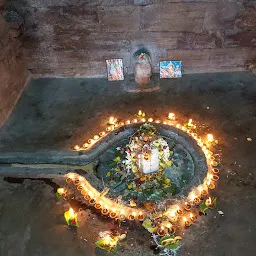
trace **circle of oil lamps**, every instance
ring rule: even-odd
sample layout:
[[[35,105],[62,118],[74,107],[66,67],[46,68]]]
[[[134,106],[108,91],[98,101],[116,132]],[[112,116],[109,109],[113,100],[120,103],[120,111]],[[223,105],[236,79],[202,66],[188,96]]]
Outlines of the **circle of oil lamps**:
[[[78,185],[77,187],[77,191],[78,189],[79,191],[83,190],[83,186],[82,185]]]
[[[136,123],[139,121],[137,119],[132,119],[134,120],[131,122]]]
[[[138,220],[141,221],[143,221],[145,217],[141,211],[138,216]]]
[[[209,181],[207,183],[208,188],[212,190],[215,188],[215,184]]]
[[[120,126],[124,126],[124,122],[120,122]]]
[[[76,150],[80,150],[80,146],[79,145],[75,145],[74,148]]]
[[[87,191],[84,189],[82,189],[81,192],[82,195],[86,195]]]
[[[201,201],[199,197],[195,197],[193,201],[193,202],[195,205],[199,205],[200,201]]]
[[[74,182],[75,185],[79,185],[80,184],[80,180],[79,179],[75,179]]]
[[[89,139],[88,142],[88,144],[92,144],[93,143],[93,139]]]
[[[125,218],[124,211],[122,209],[119,217],[119,218],[121,221],[125,220]]]
[[[183,212],[178,206],[176,213],[180,216],[184,213]]]
[[[167,125],[167,122],[165,121],[162,123],[165,125]]]
[[[71,178],[67,177],[66,180],[67,183],[69,183],[73,180]]]
[[[130,220],[134,220],[135,218],[135,212],[134,212],[128,216],[129,221]]]
[[[146,122],[146,119],[144,118],[141,119],[142,122]]]
[[[130,120],[126,120],[128,121],[125,121],[126,126],[127,125],[131,123]]]
[[[149,118],[148,121],[149,122],[153,122],[153,118]]]
[[[191,212],[189,216],[191,218],[189,219],[193,222],[196,221],[196,216],[192,213]]]
[[[170,213],[168,218],[169,218],[171,222],[175,222],[179,219],[178,218],[175,214],[175,212],[172,212]]]
[[[167,234],[167,228],[166,228],[163,226],[162,225],[159,229],[158,227],[157,234],[161,237]]]
[[[106,216],[107,214],[108,216],[109,210],[107,208],[103,208],[101,211],[102,214]]]
[[[189,227],[191,224],[186,217],[183,217],[183,222],[184,220],[185,227]]]
[[[108,132],[112,130],[112,129],[109,125],[106,129],[107,132],[108,130]]]
[[[84,195],[84,199],[88,201],[92,198],[91,197],[89,194],[85,194],[87,195]]]
[[[217,175],[213,175],[212,180],[213,181],[215,182],[219,180],[219,176]]]
[[[201,199],[207,196],[208,194],[207,190],[205,189],[201,186],[200,185],[199,189],[201,197]]]
[[[109,216],[111,216],[109,217],[113,219],[116,218],[117,214],[115,210],[115,208],[112,212],[110,212]]]
[[[219,173],[219,169],[215,168],[213,168],[212,171],[213,174],[218,174]]]
[[[99,135],[101,137],[103,137],[105,134],[105,132],[100,132]]]
[[[95,135],[94,138],[94,140],[98,140],[99,139],[99,135]]]
[[[94,205],[96,202],[96,200],[92,198],[92,199],[89,200],[89,204],[92,205]]]
[[[101,209],[101,204],[96,202],[94,206],[97,210]]]
[[[160,120],[156,120],[155,123],[160,123]]]
[[[218,162],[214,161],[211,161],[211,165],[214,167],[218,166]]]
[[[84,143],[83,146],[83,148],[88,148],[89,146],[89,144],[88,143]]]
[[[185,202],[184,210],[185,209],[187,211],[191,210],[192,207],[191,204],[190,204],[187,202]]]
[[[169,113],[167,119],[170,120],[175,120],[175,114],[173,113]]]

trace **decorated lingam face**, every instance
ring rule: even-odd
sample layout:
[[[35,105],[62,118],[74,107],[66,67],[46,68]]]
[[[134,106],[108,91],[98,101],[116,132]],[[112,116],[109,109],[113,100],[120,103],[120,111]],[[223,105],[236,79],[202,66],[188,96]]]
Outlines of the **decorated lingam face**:
[[[152,72],[151,64],[151,60],[149,55],[145,53],[141,53],[140,55],[135,56],[134,72],[135,76],[135,80],[138,85],[146,85],[149,83]]]

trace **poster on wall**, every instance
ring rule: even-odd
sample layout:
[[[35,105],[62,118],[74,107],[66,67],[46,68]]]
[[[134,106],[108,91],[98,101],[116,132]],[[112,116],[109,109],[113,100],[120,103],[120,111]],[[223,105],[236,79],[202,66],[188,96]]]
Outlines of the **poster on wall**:
[[[178,78],[182,77],[182,61],[161,61],[160,64],[160,78]]]
[[[124,80],[124,73],[123,60],[121,59],[109,59],[111,60],[106,60],[107,68],[107,72],[108,80],[111,81],[115,81]]]

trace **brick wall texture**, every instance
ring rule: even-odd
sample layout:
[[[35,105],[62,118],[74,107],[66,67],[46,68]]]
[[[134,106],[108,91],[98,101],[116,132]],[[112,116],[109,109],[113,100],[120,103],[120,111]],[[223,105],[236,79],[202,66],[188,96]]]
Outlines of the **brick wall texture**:
[[[6,22],[6,15],[8,15],[4,10],[4,1],[0,0],[0,128],[4,123],[10,114],[23,90],[28,74],[26,65],[23,57],[22,44],[20,39],[21,35],[21,29],[20,31],[21,24],[16,22],[11,21],[11,17],[15,17],[15,15],[9,14],[10,22]]]
[[[126,72],[133,72],[132,56],[139,48],[145,48],[150,52],[155,72],[158,68],[158,61],[163,60],[182,60],[185,73],[231,71],[244,70],[256,60],[256,2],[251,0],[117,0],[9,0],[7,8],[15,9],[24,19],[24,54],[30,71],[34,76],[67,77],[91,77],[106,76],[106,70],[105,59],[112,58],[123,58]]]

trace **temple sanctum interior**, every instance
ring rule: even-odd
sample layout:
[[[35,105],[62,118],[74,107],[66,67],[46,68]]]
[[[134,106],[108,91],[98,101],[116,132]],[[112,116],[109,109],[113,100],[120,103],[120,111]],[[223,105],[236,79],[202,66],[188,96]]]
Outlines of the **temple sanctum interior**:
[[[256,164],[256,0],[0,0],[0,255],[7,256],[105,256],[110,255],[131,256],[256,256]]]

